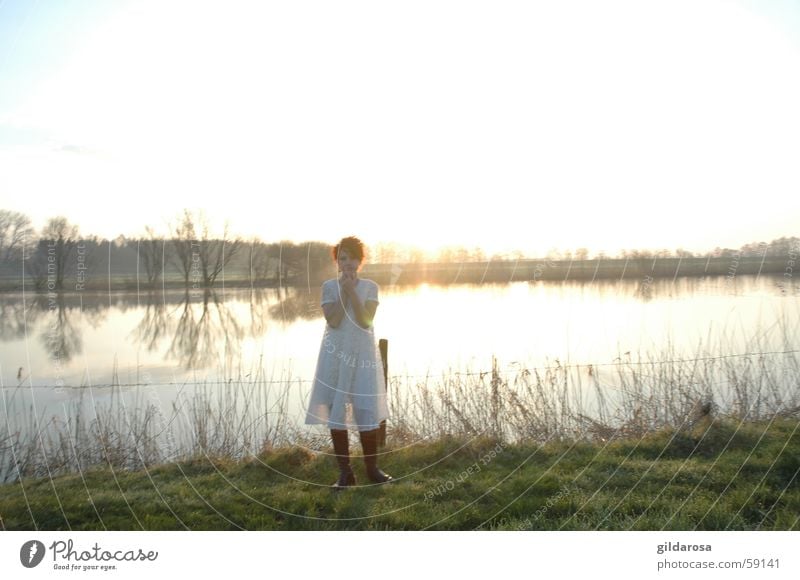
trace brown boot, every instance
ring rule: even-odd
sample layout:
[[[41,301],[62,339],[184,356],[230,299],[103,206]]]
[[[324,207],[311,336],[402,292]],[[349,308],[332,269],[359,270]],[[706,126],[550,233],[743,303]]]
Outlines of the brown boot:
[[[330,431],[337,462],[340,472],[339,478],[331,487],[337,490],[346,487],[356,485],[355,477],[350,465],[348,431],[346,430],[336,430],[332,429]]]
[[[368,478],[375,483],[385,483],[393,481],[393,477],[387,474],[377,467],[377,445],[379,429],[375,429],[370,431],[360,431],[359,433],[364,456],[364,461]]]

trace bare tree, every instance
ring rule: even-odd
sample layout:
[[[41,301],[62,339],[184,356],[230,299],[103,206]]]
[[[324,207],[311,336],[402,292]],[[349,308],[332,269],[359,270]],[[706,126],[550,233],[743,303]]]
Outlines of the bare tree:
[[[225,224],[222,239],[211,238],[207,219],[204,212],[200,211],[193,215],[189,210],[185,208],[183,215],[175,225],[171,227],[173,254],[172,260],[183,275],[186,287],[190,287],[190,277],[193,284],[197,285],[201,282],[207,288],[212,287],[216,279],[233,257],[238,254],[244,244],[238,236],[230,240],[229,225]]]
[[[454,253],[451,246],[445,246],[440,248],[437,255],[436,260],[441,263],[449,263],[455,260],[453,258]]]
[[[35,248],[34,231],[29,217],[21,213],[9,210],[0,210],[0,258],[4,261],[15,261],[23,258],[23,249],[31,249]]]
[[[384,263],[382,264],[392,263],[397,261],[397,249],[393,243],[381,242],[376,244],[373,254],[374,256],[373,262],[376,263]]]
[[[223,272],[226,266],[231,260],[243,248],[243,241],[238,237],[230,238],[229,223],[225,223],[222,239],[210,238],[207,224],[204,220],[202,235],[199,248],[199,257],[203,280],[205,287],[209,288],[213,286],[217,277]]]
[[[145,226],[146,237],[138,240],[137,249],[139,259],[143,265],[146,273],[148,286],[154,287],[163,274],[164,264],[164,256],[166,252],[166,241],[158,236],[151,226]]]
[[[193,263],[193,258],[196,254],[198,243],[197,237],[195,229],[194,219],[188,209],[184,209],[183,216],[170,226],[171,242],[173,252],[170,253],[170,260],[178,269],[184,277],[185,285],[188,289],[190,276],[193,276],[193,267],[198,274],[196,259]]]
[[[307,278],[309,265],[309,255],[314,248],[313,255],[318,258],[314,262],[319,262],[320,247],[323,255],[327,253],[327,247],[321,244],[312,245],[306,244],[300,245],[293,242],[284,240],[277,244],[271,244],[270,249],[270,255],[276,259],[275,279],[282,285],[295,283],[298,279]]]
[[[481,262],[486,261],[486,257],[485,253],[483,249],[477,246],[475,246],[472,250],[470,254],[470,260],[477,262]]]
[[[263,283],[266,279],[270,270],[270,259],[268,247],[254,236],[251,240],[248,246],[248,264],[249,274],[251,285],[255,282]]]
[[[63,283],[67,270],[68,265],[76,254],[76,249],[79,243],[78,230],[77,225],[71,224],[64,216],[60,216],[49,219],[42,231],[32,268],[36,281],[37,287],[42,288],[46,286],[49,290],[63,290]]]

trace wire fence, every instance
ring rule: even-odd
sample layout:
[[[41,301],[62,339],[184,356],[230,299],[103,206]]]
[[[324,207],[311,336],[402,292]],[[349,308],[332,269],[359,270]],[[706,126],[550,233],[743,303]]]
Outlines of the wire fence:
[[[610,367],[625,367],[681,364],[741,358],[796,354],[800,353],[797,349],[775,351],[757,351],[724,355],[642,361],[619,361],[607,363],[586,362],[536,366],[523,366],[519,363],[512,363],[515,367],[503,370],[498,368],[483,370],[460,371],[456,370],[446,372],[456,376],[469,377],[473,376],[482,377],[493,374],[507,377],[517,373],[521,370],[545,372],[554,370],[587,369],[594,369]],[[58,385],[59,388],[69,389],[96,388],[129,388],[141,386],[174,386],[179,387],[187,385],[187,381],[154,381],[125,383],[116,381],[109,383],[94,383],[83,385]],[[257,379],[259,384],[312,384],[314,379],[293,378],[278,380]],[[16,385],[0,387],[8,389],[22,387],[36,389],[53,388],[57,385],[24,385],[31,376],[25,376]],[[389,373],[390,378],[419,379],[430,379],[434,375],[428,374]],[[216,385],[227,385],[235,381],[241,381],[247,377],[235,377],[222,380],[202,380],[203,384],[211,386]]]
[[[446,373],[439,379],[434,375],[391,375],[387,440],[392,445],[408,445],[420,440],[449,436],[489,435],[505,441],[540,441],[640,437],[657,429],[688,429],[705,417],[732,417],[743,421],[800,416],[800,350],[755,350],[727,355],[588,363],[572,363],[501,369],[493,357],[493,369]],[[79,398],[62,407],[63,414],[52,416],[14,396],[29,390],[18,384],[9,396],[5,387],[0,398],[6,425],[0,425],[0,481],[79,470],[92,465],[112,465],[130,469],[201,455],[243,458],[291,444],[319,450],[329,447],[329,437],[303,425],[303,390],[293,388],[309,381],[301,379],[271,380],[260,374],[237,380],[160,383],[184,388],[167,406],[144,389],[125,394],[119,381],[109,384],[109,397],[102,402],[85,400],[93,391],[78,388]],[[155,384],[131,383],[131,387],[151,387]]]

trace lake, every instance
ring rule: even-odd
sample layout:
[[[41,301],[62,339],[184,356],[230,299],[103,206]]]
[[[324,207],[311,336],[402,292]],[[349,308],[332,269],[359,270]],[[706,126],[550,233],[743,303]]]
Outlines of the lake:
[[[91,415],[117,397],[128,414],[138,405],[153,404],[162,420],[175,413],[174,402],[201,389],[207,398],[230,397],[225,387],[258,383],[261,415],[279,412],[295,430],[306,429],[301,423],[324,328],[319,287],[189,292],[40,295],[2,294],[1,365],[5,425],[0,436],[29,429],[54,417],[66,424],[78,408]],[[441,377],[481,376],[492,371],[494,356],[496,376],[510,379],[522,371],[558,367],[589,368],[594,379],[603,371],[612,384],[615,366],[633,361],[695,360],[763,353],[773,357],[800,348],[800,287],[782,276],[740,276],[629,281],[561,282],[521,282],[501,284],[382,286],[375,324],[376,336],[389,340],[390,400],[423,384],[431,386]],[[235,407],[254,404],[245,391]]]

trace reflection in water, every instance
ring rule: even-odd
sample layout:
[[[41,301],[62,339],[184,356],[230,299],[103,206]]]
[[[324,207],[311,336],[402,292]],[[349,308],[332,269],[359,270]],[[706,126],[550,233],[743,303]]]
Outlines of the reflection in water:
[[[70,310],[66,306],[63,292],[40,297],[39,302],[46,302],[48,311],[45,317],[46,322],[41,329],[40,339],[51,360],[56,361],[59,365],[69,362],[73,356],[82,353],[82,336],[72,321]]]
[[[375,329],[393,343],[391,370],[417,373],[471,363],[484,367],[492,354],[509,361],[525,360],[534,365],[549,357],[598,363],[611,361],[622,352],[642,350],[657,352],[674,338],[690,352],[704,336],[704,348],[717,339],[729,352],[743,352],[747,334],[773,322],[776,312],[791,322],[797,318],[797,301],[779,289],[773,276],[714,277],[581,282],[552,282],[405,287],[381,287],[382,304]],[[31,367],[39,384],[53,384],[52,361],[72,362],[64,377],[76,383],[88,364],[97,375],[104,375],[117,354],[122,368],[137,368],[135,373],[160,366],[161,377],[175,370],[225,370],[248,369],[261,358],[272,368],[298,370],[302,379],[309,378],[322,329],[318,287],[284,287],[191,292],[182,289],[147,293],[90,293],[42,294],[26,303],[20,295],[0,295],[0,338],[4,343],[3,368]],[[420,321],[427,321],[436,332],[420,332]],[[38,338],[40,346],[28,352],[30,335]],[[471,312],[471,324],[465,328],[463,312]],[[80,352],[89,358],[74,362]],[[162,362],[176,363],[171,371]],[[744,329],[734,334],[733,327]]]
[[[638,282],[638,286],[636,289],[634,296],[640,300],[644,302],[650,301],[653,297],[653,278],[649,276],[645,276],[642,280]]]
[[[235,315],[213,290],[206,290],[202,295],[202,301],[198,314],[196,305],[192,303],[193,294],[186,292],[172,342],[166,356],[178,360],[185,369],[208,368],[219,354],[223,356],[225,361],[229,361],[238,353],[244,332]]]
[[[25,310],[25,301],[4,300],[2,304],[2,319],[0,319],[0,340],[6,341],[25,338],[26,334],[34,334],[34,329],[38,328],[39,339],[50,360],[63,364],[68,363],[73,357],[82,353],[83,345],[81,328],[76,325],[76,316],[96,329],[108,315],[109,305],[98,301],[90,301],[84,305],[82,296],[71,293],[59,292],[34,295],[30,308]]]
[[[169,325],[169,317],[163,295],[151,292],[146,295],[146,300],[144,306],[144,313],[141,320],[131,334],[136,343],[143,346],[149,352],[157,351],[161,339],[167,334]]]
[[[249,310],[251,323],[250,336],[255,338],[263,335],[267,327],[267,321],[268,309],[270,305],[267,292],[251,288],[249,294]]]
[[[270,320],[280,321],[284,326],[299,319],[310,320],[321,315],[316,294],[310,295],[306,288],[284,288],[275,289],[251,289],[245,292],[228,292],[225,298],[214,290],[166,292],[152,291],[146,294],[114,295],[112,300],[107,295],[86,293],[64,293],[34,294],[27,305],[21,294],[0,294],[0,342],[17,342],[24,346],[27,335],[36,335],[49,360],[57,365],[55,376],[61,376],[61,368],[83,352],[84,346],[83,335],[89,328],[98,329],[110,314],[114,318],[129,310],[141,312],[141,318],[128,335],[133,345],[143,347],[147,353],[163,352],[164,359],[176,361],[186,370],[212,367],[219,361],[232,362],[240,353],[241,342],[246,335],[252,338],[262,337],[268,329]],[[243,302],[249,305],[249,316],[236,306]]]
[[[250,329],[246,328],[247,317],[243,316],[233,308],[235,301],[227,301],[215,290],[207,290],[201,293],[185,291],[177,302],[168,303],[163,294],[151,293],[147,295],[143,306],[144,312],[141,320],[130,335],[135,343],[142,346],[149,352],[158,352],[163,339],[171,338],[164,358],[177,361],[185,370],[208,368],[221,361],[227,365],[239,356],[241,343],[246,334],[256,339],[265,333],[270,319],[291,323],[299,319],[312,319],[319,316],[318,297],[310,298],[305,290],[294,288],[276,289],[252,289],[247,292]]]
[[[268,329],[268,321],[272,320],[284,324],[290,324],[299,320],[312,320],[323,315],[319,303],[319,290],[315,288],[313,292],[307,288],[295,287],[283,287],[271,289],[252,289],[247,293],[249,307],[250,323],[250,336],[256,338],[262,336]]]
[[[318,304],[319,300],[319,296],[310,294],[306,289],[285,287],[276,291],[278,302],[269,307],[269,317],[289,324],[298,320],[311,320],[322,315],[322,311]]]
[[[26,321],[25,305],[20,299],[12,295],[0,295],[0,341],[4,342],[24,338],[26,333],[26,325],[34,324],[40,311],[36,308],[28,309],[28,317]]]

